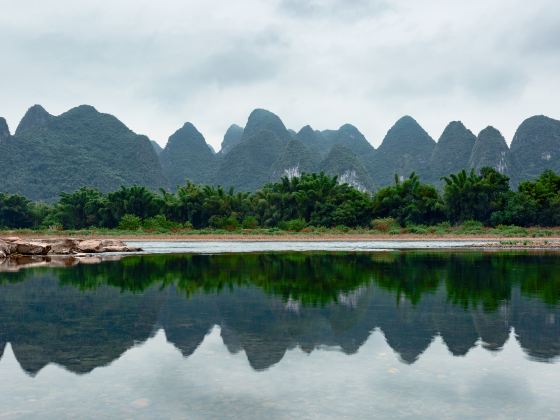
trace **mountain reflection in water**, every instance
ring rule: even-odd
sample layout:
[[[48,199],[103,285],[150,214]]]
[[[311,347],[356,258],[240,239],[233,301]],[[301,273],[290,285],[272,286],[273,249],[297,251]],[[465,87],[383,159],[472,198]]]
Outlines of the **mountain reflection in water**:
[[[388,344],[399,356],[402,363],[413,364],[439,335],[453,356],[463,356],[479,344],[489,351],[500,351],[513,331],[516,339],[530,359],[540,362],[554,362],[560,353],[560,256],[554,254],[461,252],[416,252],[328,253],[134,256],[92,265],[79,265],[67,268],[31,268],[11,273],[0,273],[0,357],[9,342],[18,362],[28,374],[34,375],[48,364],[55,363],[81,375],[112,362],[137,343],[145,341],[163,327],[167,338],[186,358],[193,354],[208,333],[217,325],[224,344],[231,353],[244,352],[253,370],[264,370],[281,361],[287,350],[297,347],[308,353],[320,347],[333,346],[348,354],[356,353],[376,328],[382,331]]]

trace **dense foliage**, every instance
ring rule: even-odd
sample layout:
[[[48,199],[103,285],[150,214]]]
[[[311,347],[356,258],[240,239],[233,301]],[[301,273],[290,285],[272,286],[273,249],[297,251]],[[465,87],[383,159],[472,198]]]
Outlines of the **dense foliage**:
[[[508,177],[503,175],[491,168],[486,167],[481,169],[480,175],[473,170],[468,173],[464,170],[456,174],[452,174],[442,179],[445,181],[444,194],[444,199],[448,218],[452,222],[462,222],[468,220],[476,220],[490,225],[492,215],[504,207],[507,195],[510,190]]]
[[[310,227],[374,227],[382,220],[394,220],[402,226],[433,225],[440,223],[479,223],[487,226],[504,225],[533,226],[560,226],[560,176],[551,171],[545,171],[537,180],[522,182],[515,192],[510,189],[508,178],[491,168],[483,168],[480,173],[463,171],[443,178],[445,183],[442,194],[432,185],[422,183],[416,173],[402,181],[396,175],[394,185],[383,188],[374,194],[358,190],[334,176],[323,174],[304,174],[299,177],[283,177],[280,182],[268,184],[254,193],[236,191],[219,187],[197,185],[189,182],[172,193],[162,190],[157,194],[142,186],[122,187],[116,191],[105,194],[95,189],[84,187],[73,193],[63,193],[54,205],[34,203],[19,195],[0,194],[0,228],[47,228],[82,229],[86,228],[157,229],[211,228],[233,230],[239,229],[274,228],[297,231]]]
[[[373,198],[373,204],[374,214],[379,217],[390,217],[396,219],[401,225],[414,224],[434,224],[444,220],[444,207],[443,202],[437,190],[433,186],[421,183],[417,175],[414,173],[406,180],[401,182],[397,176],[395,178],[395,185],[381,189]]]

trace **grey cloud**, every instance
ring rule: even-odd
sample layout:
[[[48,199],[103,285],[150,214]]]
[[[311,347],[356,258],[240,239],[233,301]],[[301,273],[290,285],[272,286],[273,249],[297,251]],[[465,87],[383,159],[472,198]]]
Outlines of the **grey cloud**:
[[[114,113],[135,131],[147,133],[152,138],[165,139],[181,124],[189,119],[217,145],[230,122],[244,122],[252,108],[265,107],[279,114],[288,127],[298,127],[308,123],[318,127],[335,127],[351,121],[369,138],[378,142],[395,119],[407,112],[415,116],[433,133],[440,132],[450,119],[464,119],[474,131],[495,123],[509,139],[522,119],[535,113],[560,117],[552,91],[560,89],[560,74],[554,71],[560,59],[560,27],[557,23],[560,7],[558,0],[533,0],[529,9],[523,0],[474,0],[466,2],[391,0],[250,0],[180,1],[118,0],[111,9],[93,0],[74,1],[68,0],[19,1],[4,5],[0,19],[0,47],[4,60],[0,68],[0,112],[14,128],[29,105],[40,103],[55,114],[81,103],[90,103],[102,111]]]
[[[281,11],[294,17],[307,18],[311,17],[328,18],[357,19],[367,18],[385,11],[389,8],[389,2],[382,0],[281,0],[279,7]]]
[[[555,56],[553,57],[559,60],[560,48],[560,24],[558,19],[552,20],[548,17],[535,24],[521,42],[522,48],[522,52],[532,55],[537,54],[543,54]],[[560,6],[558,12],[556,12],[556,16],[560,16]]]
[[[473,63],[472,67],[468,67],[464,69],[435,68],[430,72],[417,72],[414,66],[404,68],[373,83],[369,93],[372,97],[392,98],[396,100],[417,97],[441,97],[450,96],[453,92],[460,91],[478,100],[503,100],[521,93],[524,89],[528,81],[528,77],[525,73],[504,65],[494,67]]]
[[[169,106],[185,101],[189,95],[201,93],[210,88],[225,89],[256,84],[274,79],[283,68],[283,51],[287,46],[286,41],[274,31],[266,31],[256,34],[250,39],[242,39],[232,40],[229,45],[204,56],[196,57],[186,57],[179,67],[169,71],[169,69],[163,70],[161,76],[156,76],[146,94]]]

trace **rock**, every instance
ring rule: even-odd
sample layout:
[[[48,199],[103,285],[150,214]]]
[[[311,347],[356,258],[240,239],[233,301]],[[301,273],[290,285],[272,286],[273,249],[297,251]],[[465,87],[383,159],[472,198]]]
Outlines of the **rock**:
[[[123,241],[110,239],[103,239],[105,240],[101,240],[101,246],[104,247],[110,247],[115,246],[119,247],[126,246],[126,245]]]
[[[130,247],[126,245],[123,241],[117,240],[102,240],[102,252],[137,252],[143,250],[138,247]]]
[[[36,242],[17,241],[13,243],[15,246],[15,253],[23,255],[45,255],[51,250],[51,246],[44,243]]]
[[[100,240],[81,240],[83,241],[79,241],[77,245],[77,249],[81,252],[86,253],[93,253],[102,252],[102,246],[103,248],[102,241]]]
[[[11,253],[9,244],[1,240],[0,241],[0,258],[4,258],[10,254]]]
[[[19,237],[6,237],[1,239],[1,240],[7,242],[16,242],[21,241],[21,238]]]
[[[105,248],[104,247],[104,252],[130,252],[130,249],[126,246],[109,246]]]
[[[104,252],[128,252],[128,248],[125,246],[108,246],[104,248]]]
[[[51,243],[51,249],[48,254],[63,255],[67,255],[76,253],[78,249],[78,241],[71,239],[64,239]]]
[[[71,255],[80,254],[85,255],[94,253],[113,252],[118,252],[120,253],[141,251],[143,249],[136,247],[129,247],[123,241],[117,240],[80,240],[68,238],[62,239],[50,239],[30,241],[25,241],[18,238],[8,238],[6,239],[0,239],[0,258],[5,258],[12,255],[27,256],[54,255]]]

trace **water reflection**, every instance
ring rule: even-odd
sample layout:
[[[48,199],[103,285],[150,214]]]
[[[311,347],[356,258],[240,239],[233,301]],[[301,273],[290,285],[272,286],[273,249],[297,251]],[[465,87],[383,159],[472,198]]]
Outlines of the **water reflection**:
[[[193,354],[210,330],[219,325],[222,342],[230,353],[244,352],[252,369],[264,370],[278,363],[289,349],[298,347],[308,353],[326,346],[335,347],[345,354],[355,354],[377,328],[382,332],[388,344],[405,364],[415,363],[438,336],[453,356],[464,356],[478,345],[491,352],[501,351],[512,332],[530,360],[553,363],[560,354],[560,257],[553,254],[501,253],[388,252],[372,254],[326,254],[322,253],[217,255],[137,256],[91,265],[82,264],[66,268],[42,267],[0,274],[0,356],[9,342],[21,367],[31,376],[50,363],[58,364],[75,373],[83,374],[110,363],[135,344],[146,341],[162,328],[167,338],[186,358]]]

